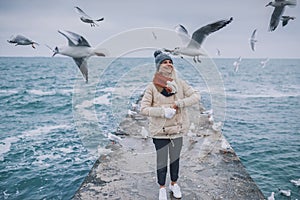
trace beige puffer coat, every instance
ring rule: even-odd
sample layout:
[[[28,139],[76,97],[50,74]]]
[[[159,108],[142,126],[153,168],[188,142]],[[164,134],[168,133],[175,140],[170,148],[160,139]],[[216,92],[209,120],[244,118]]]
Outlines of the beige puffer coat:
[[[171,139],[180,137],[188,131],[190,125],[189,123],[189,119],[187,114],[186,107],[195,104],[199,103],[200,98],[200,94],[184,81],[178,78],[174,80],[178,86],[176,94],[169,97],[162,95],[157,89],[153,83],[150,83],[147,87],[141,102],[141,113],[144,115],[149,116],[149,130],[152,138],[157,138],[172,138]],[[178,106],[177,112],[173,118],[169,119],[165,118],[164,108],[170,107],[175,104]]]

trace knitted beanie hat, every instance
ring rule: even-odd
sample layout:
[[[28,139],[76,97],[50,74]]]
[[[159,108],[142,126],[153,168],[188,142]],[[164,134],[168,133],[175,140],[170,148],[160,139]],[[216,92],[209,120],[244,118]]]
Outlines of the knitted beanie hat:
[[[154,53],[156,68],[158,72],[159,68],[159,67],[162,62],[166,60],[171,60],[173,62],[171,57],[168,55],[159,50],[156,50]]]

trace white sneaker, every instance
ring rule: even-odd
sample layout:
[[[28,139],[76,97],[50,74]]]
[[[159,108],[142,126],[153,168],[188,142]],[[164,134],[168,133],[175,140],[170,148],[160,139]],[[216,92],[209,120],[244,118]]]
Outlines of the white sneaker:
[[[174,185],[171,185],[170,183],[169,188],[172,192],[174,197],[177,198],[181,198],[182,196],[182,194],[179,186],[176,182]]]
[[[160,188],[159,193],[159,200],[167,200],[167,195],[166,188],[162,187],[164,188]]]

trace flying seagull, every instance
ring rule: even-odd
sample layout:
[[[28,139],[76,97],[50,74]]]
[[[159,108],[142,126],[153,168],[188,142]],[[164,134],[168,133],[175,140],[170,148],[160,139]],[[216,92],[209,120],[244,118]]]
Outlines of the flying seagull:
[[[76,6],[75,9],[81,16],[80,18],[81,20],[82,21],[86,23],[88,23],[92,26],[90,27],[95,27],[96,25],[99,26],[96,22],[102,21],[105,19],[103,18],[97,19],[93,19],[88,15],[80,8]]]
[[[239,57],[233,64],[235,73],[236,72],[237,72],[239,68],[240,63],[242,59],[240,55]]]
[[[230,19],[224,20],[220,20],[206,25],[202,27],[195,31],[192,35],[192,37],[190,37],[186,28],[182,25],[177,25],[175,29],[177,33],[181,38],[184,44],[185,43],[189,43],[185,46],[179,47],[176,47],[174,50],[164,49],[164,51],[169,52],[174,55],[184,55],[193,57],[194,62],[201,62],[199,58],[200,55],[205,55],[201,51],[200,49],[202,44],[206,37],[212,33],[217,31],[224,27],[228,24],[233,20],[232,16]]]
[[[77,34],[70,31],[65,31],[65,33],[61,31],[57,31],[61,34],[68,40],[68,45],[66,46],[56,47],[53,51],[54,53],[52,57],[56,55],[57,54],[65,55],[73,58],[73,59],[79,68],[82,74],[86,81],[87,83],[88,81],[88,70],[87,61],[90,56],[95,56],[93,55],[100,56],[105,56],[105,54],[96,50],[95,48],[92,48],[85,38],[80,35]]]
[[[217,51],[216,55],[221,56],[221,52],[218,48],[216,49]]]
[[[255,43],[257,42],[256,38],[256,34],[257,30],[256,28],[252,33],[250,40],[250,44],[252,51],[255,51]]]
[[[265,7],[270,6],[276,7],[275,8],[272,14],[270,21],[269,27],[269,31],[274,31],[277,27],[280,21],[280,20],[285,8],[285,6],[292,6],[290,7],[296,6],[297,3],[296,0],[275,0],[273,1],[268,3]]]
[[[281,18],[282,22],[282,26],[286,26],[287,25],[289,20],[293,20],[297,17],[286,16],[282,16]]]
[[[38,44],[37,45],[39,44],[29,39],[22,35],[18,35],[14,37],[13,35],[10,40],[7,40],[7,42],[15,44],[15,46],[20,45],[31,45],[33,49],[34,48],[35,50],[35,48],[34,44]]]
[[[269,58],[265,58],[267,59],[261,61],[260,63],[263,69],[266,65],[268,61],[269,63]]]
[[[155,32],[152,31],[153,38],[156,40],[157,40],[157,34],[156,36]]]

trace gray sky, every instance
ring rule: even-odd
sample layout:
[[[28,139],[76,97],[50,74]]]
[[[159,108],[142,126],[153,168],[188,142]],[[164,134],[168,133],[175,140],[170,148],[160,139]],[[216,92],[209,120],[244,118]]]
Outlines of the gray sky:
[[[69,30],[77,33],[85,37],[92,46],[96,46],[106,40],[126,31],[138,28],[149,27],[157,27],[161,28],[172,29],[179,23],[184,25],[191,34],[197,29],[202,26],[220,19],[225,19],[232,16],[234,18],[233,22],[221,30],[212,34],[207,37],[202,46],[212,57],[216,56],[216,48],[220,49],[223,57],[228,57],[235,58],[239,56],[251,58],[300,58],[300,8],[298,4],[296,7],[286,7],[284,15],[296,16],[296,20],[290,21],[287,26],[283,27],[280,24],[274,32],[269,32],[268,29],[270,18],[274,8],[265,6],[270,0],[250,0],[246,1],[238,0],[213,0],[209,1],[197,0],[166,1],[158,0],[129,0],[125,1],[107,0],[29,0],[0,0],[0,56],[43,56],[50,57],[53,53],[43,44],[47,44],[52,47],[66,44],[66,39],[56,31],[59,30]],[[7,42],[10,37],[17,34],[21,34],[41,44],[35,50],[30,46],[15,46]],[[79,16],[75,11],[74,6],[78,6],[84,10],[87,14],[94,18],[105,17],[104,21],[99,23],[100,27],[92,27],[80,21]],[[257,28],[257,43],[255,53],[250,49],[249,42],[250,35],[255,28]]]

